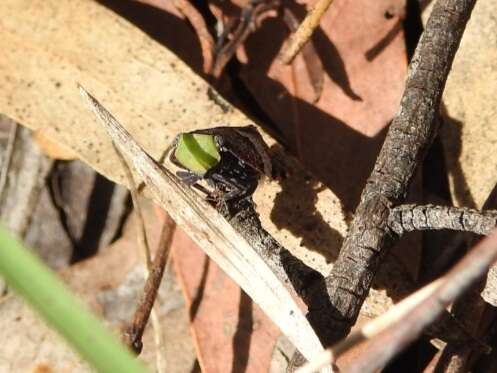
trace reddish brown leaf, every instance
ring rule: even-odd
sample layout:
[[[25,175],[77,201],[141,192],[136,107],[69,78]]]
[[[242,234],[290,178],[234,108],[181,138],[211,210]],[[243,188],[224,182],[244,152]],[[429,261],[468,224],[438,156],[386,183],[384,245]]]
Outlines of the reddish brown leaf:
[[[198,359],[203,372],[208,373],[226,373],[234,371],[253,372],[268,372],[274,344],[280,332],[241,289],[185,235],[182,231],[178,229],[173,242],[173,258],[177,274],[190,310],[191,328],[197,351]]]

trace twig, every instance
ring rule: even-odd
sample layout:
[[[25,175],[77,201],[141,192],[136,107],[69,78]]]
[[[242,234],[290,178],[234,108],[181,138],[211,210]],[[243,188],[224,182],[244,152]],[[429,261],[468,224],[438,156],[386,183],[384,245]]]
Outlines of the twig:
[[[142,299],[135,313],[135,317],[131,326],[123,332],[123,342],[136,353],[139,354],[142,348],[142,343],[141,339],[149,318],[151,315],[156,351],[156,365],[158,373],[163,373],[165,370],[161,352],[163,343],[162,340],[162,330],[159,319],[153,307],[156,297],[158,287],[162,278],[165,262],[160,261],[152,263],[150,248],[146,233],[144,217],[142,211],[137,191],[137,187],[130,169],[124,157],[119,149],[114,142],[112,142],[125,173],[136,214],[137,232],[137,243],[139,248],[144,252],[145,256],[147,279]],[[152,278],[153,264],[159,265],[160,278]],[[157,288],[146,288],[151,280]],[[165,252],[169,252],[169,242]],[[160,246],[156,258],[162,250]]]
[[[310,373],[318,369],[323,365],[335,363],[339,357],[351,349],[364,341],[371,340],[386,330],[391,326],[405,318],[418,304],[426,299],[433,294],[435,289],[440,284],[440,280],[437,280],[414,293],[393,307],[384,314],[371,321],[359,330],[352,333],[345,339],[331,347],[322,353],[313,361],[298,369],[296,373]],[[356,357],[361,359],[361,356]]]
[[[246,240],[214,209],[189,188],[184,186],[169,170],[163,168],[146,153],[116,119],[94,98],[81,87],[81,92],[113,140],[126,158],[132,161],[135,169],[143,179],[153,197],[171,216],[182,229],[252,298],[306,358],[310,359],[324,349],[300,309],[284,286]]]
[[[311,40],[310,42],[304,45],[302,49],[302,56],[310,83],[313,89],[312,103],[316,103],[321,97],[324,85],[324,71],[322,63]],[[292,33],[298,29],[298,21],[296,17],[289,8],[285,7],[283,10],[283,20]],[[295,74],[295,71],[291,72]]]
[[[123,334],[123,339],[127,345],[131,347],[137,354],[142,350],[142,343],[141,339],[147,323],[151,311],[156,298],[157,294],[168,260],[173,234],[175,227],[175,223],[167,214],[163,225],[157,252],[151,265],[148,277],[144,287],[143,293],[138,305],[132,322],[125,330]]]
[[[348,350],[362,341],[370,338],[370,342],[363,348],[361,354],[350,361],[346,366],[342,367],[342,372],[373,372],[383,368],[387,362],[419,336],[427,326],[437,320],[438,316],[456,299],[473,284],[483,277],[497,257],[497,231],[494,230],[489,236],[470,251],[456,266],[445,275],[419,290],[392,308],[386,313],[367,324],[359,331],[353,333],[343,341],[328,350],[325,359],[320,359],[320,364],[330,364],[332,359]],[[312,372],[306,367],[301,369],[298,373]],[[314,370],[320,366],[313,365]]]
[[[423,158],[438,128],[436,119],[442,94],[449,71],[475,0],[439,0],[435,5],[411,63],[405,89],[398,113],[392,123],[373,170],[362,193],[360,202],[339,256],[326,280],[328,298],[315,299],[309,309],[309,319],[325,344],[331,344],[345,337],[356,319],[383,257],[391,246],[395,238],[387,224],[390,209],[404,199],[417,166]]]
[[[313,31],[318,27],[322,16],[333,2],[333,0],[319,0],[315,5],[308,13],[296,32],[292,34],[286,47],[281,53],[279,59],[285,64],[291,63],[292,61],[312,35]]]
[[[214,41],[212,36],[209,32],[205,20],[195,7],[187,0],[173,0],[172,2],[178,11],[182,13],[188,20],[194,29],[199,39],[203,60],[203,71],[207,74],[211,72],[213,61]],[[153,6],[159,9],[167,11],[170,0],[134,0],[136,1]]]
[[[493,210],[485,211],[480,211],[473,209],[458,207],[430,205],[413,205],[407,204],[394,207],[390,211],[388,218],[388,227],[399,236],[407,232],[421,230],[435,230],[446,229],[460,231],[470,232],[481,235],[487,235],[497,224],[497,211]]]

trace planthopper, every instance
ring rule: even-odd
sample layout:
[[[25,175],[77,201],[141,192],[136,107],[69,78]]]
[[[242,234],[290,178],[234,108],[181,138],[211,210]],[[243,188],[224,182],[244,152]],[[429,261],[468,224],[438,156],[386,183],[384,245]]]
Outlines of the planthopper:
[[[271,178],[275,177],[275,171],[268,147],[254,125],[242,127],[217,127],[208,129],[198,130],[177,135],[169,149],[169,160],[180,169],[175,174],[188,186],[193,187],[205,194],[206,198],[217,206],[224,205],[233,205],[242,200],[252,196],[261,178],[266,177]],[[204,181],[207,186],[200,183]]]

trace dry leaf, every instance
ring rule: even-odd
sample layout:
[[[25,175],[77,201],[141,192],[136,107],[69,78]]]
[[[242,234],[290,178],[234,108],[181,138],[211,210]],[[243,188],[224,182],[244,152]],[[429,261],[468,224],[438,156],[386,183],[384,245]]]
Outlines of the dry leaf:
[[[447,114],[442,130],[442,137],[446,150],[446,154],[451,180],[451,187],[456,205],[480,208],[497,181],[497,159],[491,156],[497,151],[497,135],[496,126],[497,111],[494,103],[497,92],[497,33],[497,21],[494,16],[497,0],[489,1],[477,2],[465,31],[448,79],[443,99]]]
[[[189,313],[193,336],[196,343],[197,354],[202,371],[206,373],[220,373],[237,371],[250,372],[264,372],[268,371],[275,342],[280,333],[276,327],[239,287],[182,232],[178,232],[175,237],[174,244],[174,264],[183,288],[184,294],[190,309]]]
[[[314,105],[307,97],[312,97],[314,90],[307,76],[307,69],[303,61],[297,61],[291,66],[283,65],[275,58],[289,33],[283,21],[270,19],[265,21],[260,29],[247,40],[244,47],[248,62],[242,66],[241,75],[257,102],[268,114],[309,170],[321,178],[351,211],[355,208],[366,178],[369,174],[383,138],[383,131],[397,110],[404,84],[407,62],[402,29],[398,27],[401,15],[390,18],[385,17],[385,12],[395,4],[403,5],[405,0],[357,1],[335,0],[323,19],[312,40],[326,74],[321,99]],[[385,46],[372,59],[367,57],[368,51],[379,45]],[[306,7],[295,4],[292,9],[294,13],[303,16]],[[390,33],[397,28],[397,33]]]
[[[97,122],[80,97],[76,87],[79,82],[92,91],[122,122],[142,146],[153,156],[158,158],[175,135],[180,131],[226,124],[243,125],[250,122],[245,116],[226,102],[174,55],[128,22],[94,1],[54,0],[27,3],[20,0],[5,0],[2,9],[5,16],[0,19],[2,58],[0,62],[0,77],[3,93],[0,97],[0,111],[33,129],[43,128],[50,138],[70,148],[82,159],[110,179],[123,183],[123,174],[106,133]],[[328,253],[336,251],[347,228],[341,202],[338,197],[304,174],[299,166],[293,176],[285,184],[267,183],[259,187],[256,198],[264,227],[293,252],[314,267],[326,273],[332,264],[321,254],[312,250],[323,245]],[[348,152],[357,154],[357,147],[368,144],[371,140],[347,141],[353,138],[363,138],[344,128],[329,138],[336,142],[336,156],[345,157],[344,147],[349,146]],[[353,177],[349,180],[334,172],[335,165],[331,162],[329,176],[337,179],[331,184],[333,191],[346,201],[351,188],[359,186]],[[381,290],[367,301],[366,306],[370,312],[383,312],[390,301]],[[286,211],[298,211],[291,224],[281,219],[274,224],[271,212]],[[300,191],[305,191],[307,199],[301,198]],[[275,199],[279,202],[276,211],[274,207]]]
[[[49,157],[58,160],[72,160],[77,158],[74,152],[59,142],[55,142],[40,129],[34,131],[32,135],[33,139],[38,145],[43,153]]]

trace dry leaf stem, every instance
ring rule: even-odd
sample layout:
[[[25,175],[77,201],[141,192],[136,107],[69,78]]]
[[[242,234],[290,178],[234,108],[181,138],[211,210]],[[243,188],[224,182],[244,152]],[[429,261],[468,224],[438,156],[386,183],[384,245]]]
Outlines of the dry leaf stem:
[[[437,115],[445,83],[467,22],[476,0],[438,0],[434,7],[410,65],[406,86],[401,102],[400,108],[391,125],[373,170],[362,193],[360,202],[338,258],[326,280],[328,297],[313,300],[309,310],[308,317],[324,344],[333,344],[346,336],[355,322],[373,279],[385,255],[396,237],[387,224],[391,209],[400,204],[404,199],[417,166],[421,163],[438,129]]]

